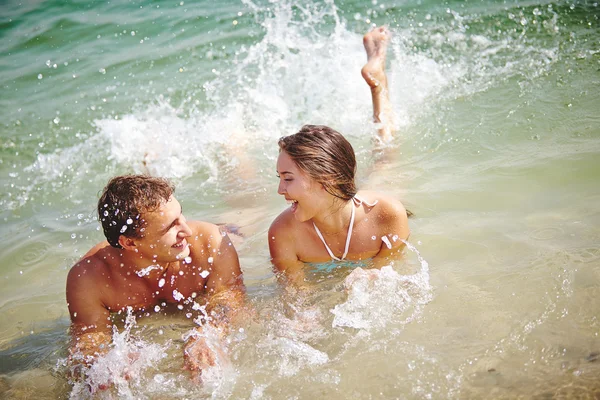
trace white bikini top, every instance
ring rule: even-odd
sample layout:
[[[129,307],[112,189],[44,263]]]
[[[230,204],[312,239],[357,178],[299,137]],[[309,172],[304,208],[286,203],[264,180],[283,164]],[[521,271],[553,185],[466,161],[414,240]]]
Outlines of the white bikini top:
[[[355,215],[355,207],[352,207],[351,212],[351,217],[346,240],[344,253],[341,258],[336,257],[331,250],[325,241],[323,236],[318,228],[313,221],[313,225],[315,229],[317,234],[323,243],[328,253],[332,259],[336,261],[340,261],[344,260],[348,253],[354,223]],[[352,198],[353,204],[360,207],[363,203],[371,207],[375,206],[379,200],[375,200],[373,203],[369,203],[361,199],[356,195]]]

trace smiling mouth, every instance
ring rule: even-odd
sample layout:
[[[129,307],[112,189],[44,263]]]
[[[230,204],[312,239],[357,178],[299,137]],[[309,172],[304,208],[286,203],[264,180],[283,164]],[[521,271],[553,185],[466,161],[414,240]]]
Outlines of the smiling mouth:
[[[186,238],[185,240],[184,238],[181,242],[174,245],[172,247],[176,249],[183,249],[187,244]]]
[[[296,200],[286,200],[288,204],[291,204],[291,209],[294,214],[297,209],[298,205],[298,201]]]

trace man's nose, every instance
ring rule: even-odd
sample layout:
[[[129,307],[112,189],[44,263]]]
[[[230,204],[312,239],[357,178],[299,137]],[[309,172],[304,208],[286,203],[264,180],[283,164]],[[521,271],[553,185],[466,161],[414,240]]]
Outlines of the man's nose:
[[[182,237],[182,238],[191,236],[192,235],[192,231],[188,224],[185,221],[182,225],[182,229],[183,228],[178,234],[178,236]]]

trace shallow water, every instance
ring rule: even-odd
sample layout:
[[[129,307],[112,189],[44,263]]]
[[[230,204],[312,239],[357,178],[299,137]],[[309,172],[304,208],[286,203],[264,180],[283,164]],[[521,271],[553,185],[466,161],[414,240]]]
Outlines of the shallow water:
[[[157,315],[139,319],[119,349],[142,348],[147,356],[137,367],[134,379],[98,396],[130,398],[457,398],[600,398],[600,184],[600,74],[599,5],[594,2],[538,2],[523,2],[315,2],[152,2],[70,3],[55,1],[1,4],[0,111],[1,256],[0,311],[0,398],[77,398],[82,394],[66,380],[61,362],[66,357],[68,316],[63,289],[68,268],[102,237],[93,211],[97,195],[110,176],[128,172],[148,172],[173,178],[187,218],[239,224],[246,238],[236,240],[250,300],[257,310],[257,320],[231,336],[231,365],[216,370],[203,386],[195,385],[181,369],[181,336],[192,326],[191,318]],[[324,123],[344,132],[357,150],[361,188],[380,191],[400,198],[414,214],[410,241],[429,267],[425,269],[415,253],[407,250],[406,260],[373,281],[358,280],[346,290],[343,283],[348,270],[313,276],[319,290],[301,306],[288,303],[278,290],[268,259],[265,230],[286,204],[276,193],[276,138],[296,131],[303,123]],[[373,153],[369,92],[358,72],[365,60],[360,36],[372,23],[389,25],[394,34],[388,61],[391,94],[398,117],[398,138],[383,154]],[[119,366],[119,358],[106,361]]]

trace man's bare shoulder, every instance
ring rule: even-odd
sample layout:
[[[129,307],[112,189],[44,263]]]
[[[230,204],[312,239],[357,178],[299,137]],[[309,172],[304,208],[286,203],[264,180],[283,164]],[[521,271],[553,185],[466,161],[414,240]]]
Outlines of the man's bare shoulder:
[[[119,255],[118,249],[113,248],[106,242],[102,242],[90,249],[76,264],[72,266],[68,274],[66,289],[67,299],[69,303],[80,301],[83,297],[92,302],[95,297],[94,293],[98,293],[97,289],[104,285],[106,281],[110,276],[111,265],[119,263],[118,259]]]
[[[101,269],[109,268],[110,262],[115,256],[111,247],[105,240],[92,248],[69,270],[69,276],[92,273]]]
[[[214,243],[215,239],[221,238],[221,233],[219,227],[215,224],[203,221],[196,220],[192,221],[188,221],[187,224],[191,228],[192,232],[192,236],[187,240],[193,244],[205,246],[211,243]]]

